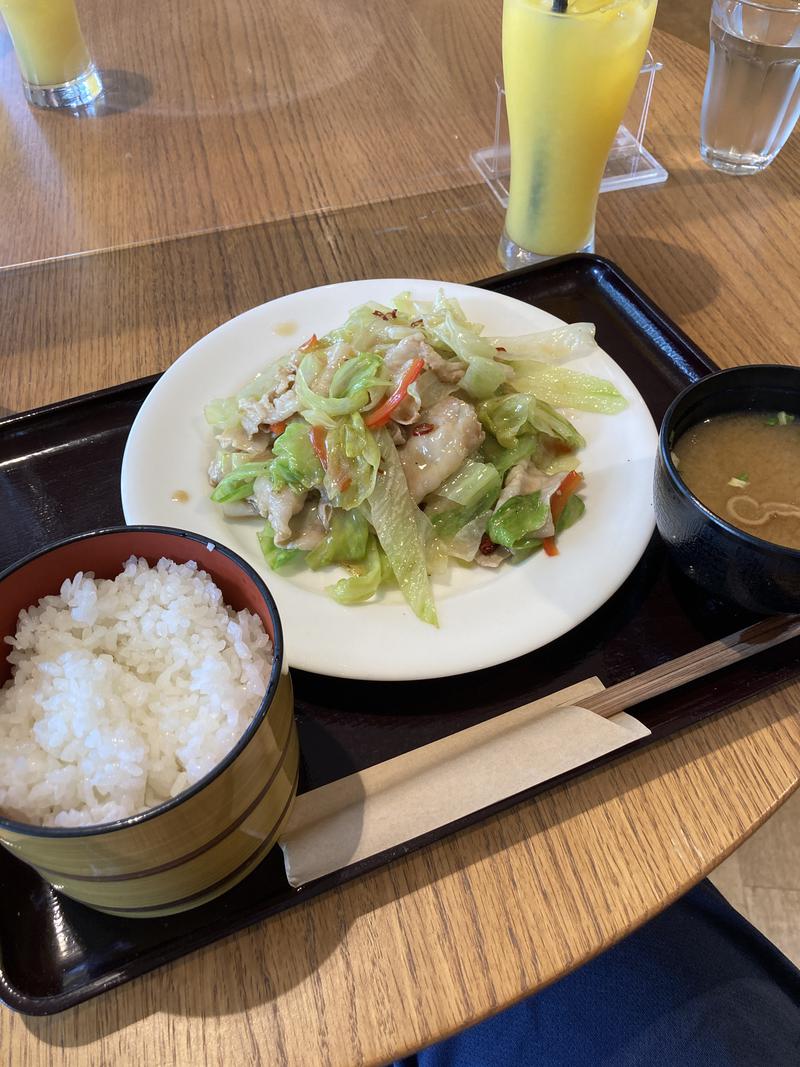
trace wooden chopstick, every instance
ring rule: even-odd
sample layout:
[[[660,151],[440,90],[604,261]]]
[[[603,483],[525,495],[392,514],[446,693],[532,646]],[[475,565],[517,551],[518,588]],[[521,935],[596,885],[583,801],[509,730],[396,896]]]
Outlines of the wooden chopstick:
[[[780,644],[800,635],[800,616],[775,616],[767,619],[637,675],[581,700],[579,705],[604,717],[609,717],[642,702],[745,659],[752,655]]]

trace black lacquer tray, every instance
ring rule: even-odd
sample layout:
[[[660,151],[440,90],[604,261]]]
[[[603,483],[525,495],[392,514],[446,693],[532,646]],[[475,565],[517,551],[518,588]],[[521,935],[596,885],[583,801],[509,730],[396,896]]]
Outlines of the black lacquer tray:
[[[595,674],[608,686],[746,625],[750,618],[723,603],[709,602],[674,572],[655,538],[630,578],[606,605],[574,630],[542,650],[501,666],[461,677],[415,683],[361,683],[293,671],[302,756],[301,789],[310,789],[456,731]],[[295,891],[285,881],[280,853],[275,850],[249,878],[219,900],[180,916],[140,921],[106,917],[56,894],[36,874],[0,849],[0,998],[23,1013],[46,1014],[60,1011],[276,912],[292,906],[409,851],[621,755],[616,752],[456,823]],[[119,468],[129,427],[156,378],[150,378],[0,420],[0,569],[53,540],[92,528],[123,522],[119,491]],[[678,390],[716,367],[613,263],[582,254],[476,284],[542,307],[567,321],[594,321],[599,342],[634,380],[658,423]],[[641,747],[800,673],[800,642],[791,642],[709,678],[637,707],[636,714],[653,732],[628,748]]]

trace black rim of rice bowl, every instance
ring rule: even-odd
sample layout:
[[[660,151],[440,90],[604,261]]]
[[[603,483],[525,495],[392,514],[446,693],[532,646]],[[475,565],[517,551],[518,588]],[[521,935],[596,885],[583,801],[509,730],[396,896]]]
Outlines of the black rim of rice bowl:
[[[284,655],[283,631],[276,603],[266,584],[256,570],[234,551],[211,538],[176,528],[146,525],[121,525],[102,528],[62,539],[34,552],[0,572],[0,583],[17,571],[44,556],[67,545],[107,535],[147,533],[174,536],[209,547],[233,562],[246,574],[264,600],[273,625],[273,662],[265,693],[249,724],[235,745],[217,765],[203,777],[174,797],[142,812],[114,821],[77,827],[52,827],[26,823],[8,818],[0,814],[0,826],[24,835],[59,838],[83,837],[109,833],[149,821],[178,806],[198,793],[228,768],[249,742],[258,728],[271,705],[280,680]],[[130,554],[137,554],[133,548]],[[170,558],[167,552],[163,558]]]
[[[788,364],[750,364],[725,369],[703,377],[687,386],[671,403],[662,421],[659,434],[659,448],[661,459],[670,478],[680,493],[691,500],[710,522],[756,549],[768,549],[785,558],[796,559],[800,556],[800,549],[795,549],[752,534],[729,522],[708,508],[692,491],[683,479],[672,458],[674,440],[669,440],[673,435],[672,424],[677,410],[694,390],[711,380],[719,380],[746,370],[751,371],[756,368],[789,370]],[[730,415],[746,413],[747,409],[738,409],[725,413]],[[800,410],[800,391],[798,397],[798,410]],[[800,383],[800,368],[795,368],[798,372]],[[693,423],[684,429],[685,433]],[[759,410],[755,405],[751,410]]]

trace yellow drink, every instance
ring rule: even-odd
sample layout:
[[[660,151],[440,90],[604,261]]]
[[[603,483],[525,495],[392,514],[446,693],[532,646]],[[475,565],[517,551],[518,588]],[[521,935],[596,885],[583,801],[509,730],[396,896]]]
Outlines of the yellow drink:
[[[503,0],[503,64],[511,150],[511,184],[505,227],[506,235],[521,248],[547,257],[583,249],[593,240],[596,203],[607,158],[630,97],[644,57],[658,0],[570,0],[565,14],[553,13],[553,0]]]
[[[12,39],[22,75],[26,82],[36,86],[53,86],[72,81],[84,73],[91,66],[91,58],[85,43],[78,19],[74,0],[0,0],[0,7]]]

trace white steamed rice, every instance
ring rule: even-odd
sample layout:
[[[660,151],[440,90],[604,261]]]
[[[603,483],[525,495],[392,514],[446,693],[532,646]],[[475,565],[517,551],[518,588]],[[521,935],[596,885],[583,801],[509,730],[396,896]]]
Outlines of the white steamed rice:
[[[97,580],[87,572],[64,582],[58,596],[49,596],[19,615],[16,636],[7,638],[14,675],[0,691],[0,813],[29,823],[67,827],[103,823],[139,813],[176,795],[216,766],[241,737],[263,698],[272,665],[272,645],[260,619],[249,611],[236,612],[227,606],[213,580],[193,562],[180,565],[162,558],[153,569],[142,559],[131,557],[115,580]]]

